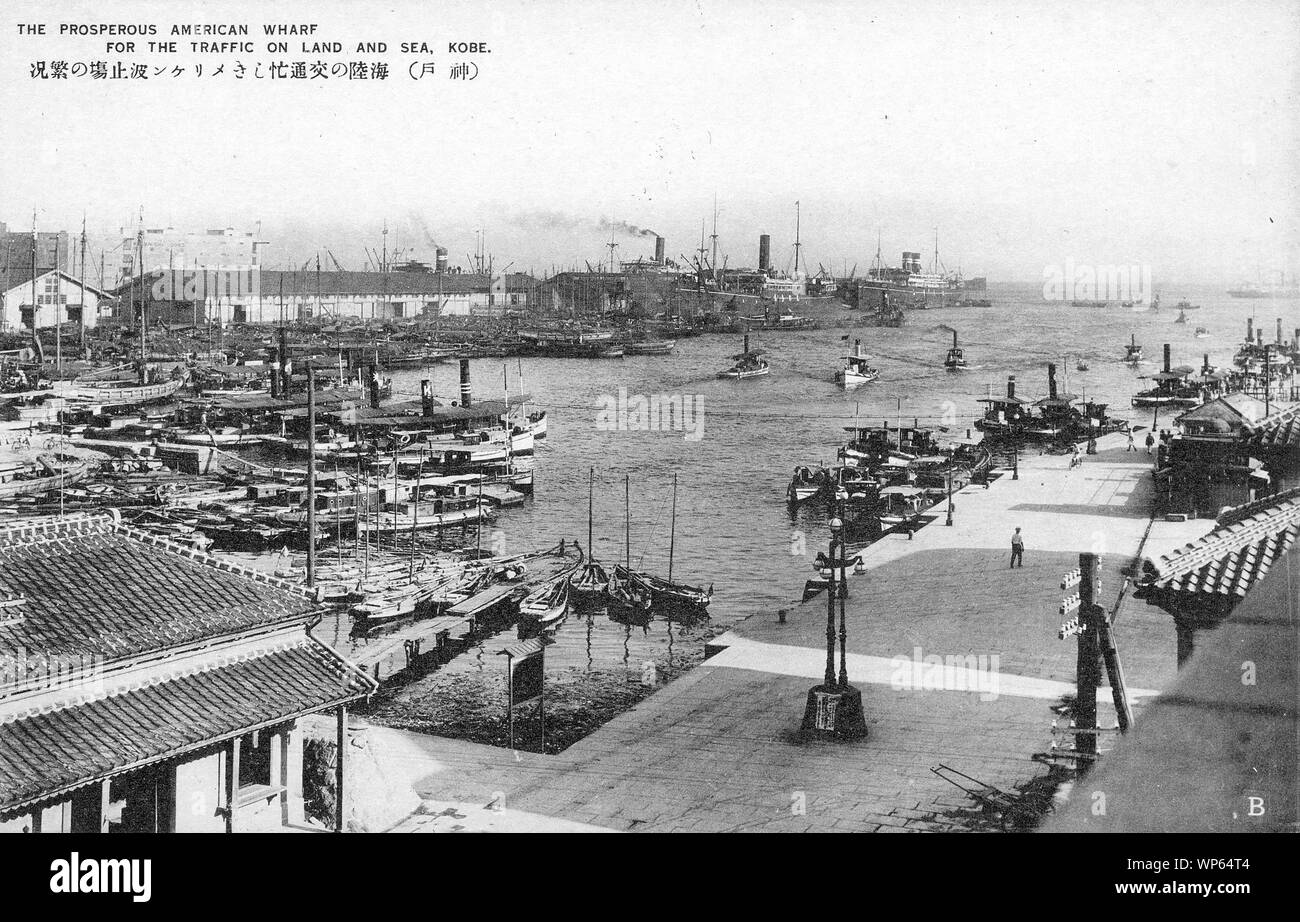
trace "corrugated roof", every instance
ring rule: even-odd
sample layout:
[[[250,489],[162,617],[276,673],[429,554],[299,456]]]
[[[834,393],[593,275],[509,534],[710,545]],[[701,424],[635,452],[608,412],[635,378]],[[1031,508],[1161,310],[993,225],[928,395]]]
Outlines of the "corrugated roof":
[[[1162,559],[1153,572],[1144,582],[1144,589],[1216,597],[1227,602],[1241,598],[1295,542],[1300,532],[1300,488],[1268,497],[1225,512],[1210,533]]]
[[[0,808],[18,806],[110,775],[227,739],[261,727],[373,693],[377,684],[344,663],[321,643],[306,637],[291,646],[231,661],[84,703],[25,716],[0,725]]]
[[[0,626],[0,671],[20,667],[34,679],[42,662],[65,662],[74,658],[110,661],[309,615],[316,607],[306,589],[121,525],[112,516],[90,516],[0,529],[0,590],[24,596],[21,620]]]

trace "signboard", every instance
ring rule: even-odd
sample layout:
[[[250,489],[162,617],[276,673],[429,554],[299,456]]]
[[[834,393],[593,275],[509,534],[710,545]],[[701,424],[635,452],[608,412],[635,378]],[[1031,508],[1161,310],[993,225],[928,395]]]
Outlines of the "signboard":
[[[514,749],[514,710],[517,705],[538,701],[541,743],[543,751],[545,746],[544,677],[544,644],[542,638],[537,637],[515,643],[497,653],[507,656],[508,672],[508,692],[507,709],[509,729],[509,746]]]
[[[510,705],[515,706],[529,703],[540,698],[542,694],[543,685],[544,655],[540,647],[536,652],[527,654],[519,658],[512,657],[509,661],[509,684]]]

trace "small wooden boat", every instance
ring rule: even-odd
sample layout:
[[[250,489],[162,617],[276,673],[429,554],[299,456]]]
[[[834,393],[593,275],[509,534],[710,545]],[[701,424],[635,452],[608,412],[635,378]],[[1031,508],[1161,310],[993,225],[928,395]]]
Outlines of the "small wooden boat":
[[[732,356],[733,365],[717,374],[717,378],[732,379],[744,379],[767,375],[770,371],[768,363],[760,357],[765,350],[751,350],[749,344],[749,337],[746,333],[744,340],[744,347],[742,353]]]
[[[1209,336],[1209,332],[1208,328],[1204,327],[1197,327],[1194,334],[1196,338],[1206,338]]]
[[[103,407],[142,404],[166,399],[176,393],[184,383],[182,378],[159,383],[142,385],[131,382],[115,381],[96,382],[92,381],[73,381],[62,390],[62,395],[71,400],[89,403]]]
[[[563,617],[568,607],[570,582],[567,578],[552,581],[538,587],[529,593],[521,602],[519,608],[521,620],[533,621],[545,628],[558,623]]]
[[[630,356],[641,355],[665,355],[671,353],[676,344],[674,340],[644,340],[625,344],[623,348],[626,355]]]
[[[76,458],[64,458],[53,455],[43,454],[37,457],[38,464],[23,464],[0,469],[0,500],[8,500],[22,496],[38,496],[70,486],[84,480],[90,471],[90,463]]]

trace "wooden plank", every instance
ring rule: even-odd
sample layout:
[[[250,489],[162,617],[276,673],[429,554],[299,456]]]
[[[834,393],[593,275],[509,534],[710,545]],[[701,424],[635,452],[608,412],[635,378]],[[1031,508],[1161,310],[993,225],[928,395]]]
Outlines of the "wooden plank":
[[[100,833],[108,833],[110,830],[109,814],[110,798],[110,779],[103,779],[101,783],[100,814]]]
[[[344,793],[345,773],[344,769],[346,749],[346,705],[339,705],[336,711],[336,737],[337,753],[335,769],[336,796],[335,813],[335,832],[342,832],[344,827],[344,815],[345,797]]]

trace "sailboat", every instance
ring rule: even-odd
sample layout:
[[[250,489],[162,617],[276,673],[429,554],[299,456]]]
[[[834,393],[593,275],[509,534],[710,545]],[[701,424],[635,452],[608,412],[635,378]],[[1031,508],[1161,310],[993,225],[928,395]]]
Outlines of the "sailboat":
[[[688,610],[697,615],[704,615],[713,593],[712,584],[707,589],[673,582],[673,574],[675,543],[675,530],[677,503],[677,474],[674,472],[668,572],[667,579],[661,579],[650,574],[634,574],[650,590],[652,603],[680,610]]]
[[[687,612],[695,616],[703,616],[713,594],[713,586],[706,588],[674,583],[673,578],[675,547],[675,530],[677,499],[677,475],[674,473],[673,484],[672,515],[670,530],[669,565],[667,580],[644,572],[630,570],[630,557],[627,565],[615,568],[615,579],[624,581],[639,591],[641,597],[647,600],[650,606],[661,607],[677,613]]]
[[[616,566],[609,580],[607,591],[608,597],[621,612],[629,612],[644,618],[648,618],[652,604],[652,596],[650,590],[639,582],[632,579],[632,572],[630,564],[630,476],[625,476],[625,561],[623,565]]]
[[[844,367],[837,371],[835,377],[836,383],[847,389],[857,387],[878,379],[880,373],[870,366],[867,358],[863,353],[860,340],[855,339],[853,354],[844,357],[845,361]]]
[[[742,379],[767,375],[770,369],[767,362],[760,357],[765,350],[750,350],[749,337],[746,333],[743,342],[743,352],[732,356],[733,365],[717,374],[717,378]]]
[[[609,583],[608,571],[594,558],[593,528],[594,466],[589,470],[589,519],[587,553],[587,558],[579,570],[569,580],[570,598],[575,607],[596,607],[603,603]]]

